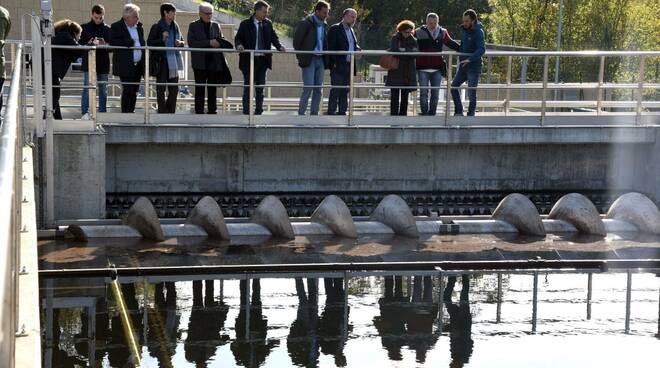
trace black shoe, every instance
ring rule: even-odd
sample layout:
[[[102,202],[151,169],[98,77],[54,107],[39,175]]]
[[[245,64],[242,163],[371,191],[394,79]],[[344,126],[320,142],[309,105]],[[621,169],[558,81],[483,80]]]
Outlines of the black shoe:
[[[463,116],[463,113],[454,113],[454,116]]]
[[[336,113],[328,111],[326,114],[326,115],[331,116],[336,115]]]

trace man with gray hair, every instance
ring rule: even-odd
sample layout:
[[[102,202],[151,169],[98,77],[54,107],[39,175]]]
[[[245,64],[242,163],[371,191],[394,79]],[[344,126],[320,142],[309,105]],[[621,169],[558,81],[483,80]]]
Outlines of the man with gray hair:
[[[346,115],[348,104],[348,95],[349,91],[346,87],[350,84],[350,73],[355,73],[355,69],[350,70],[350,55],[329,55],[328,59],[331,79],[331,84],[340,88],[332,88],[330,92],[328,106],[328,115]],[[343,11],[341,22],[330,26],[328,33],[328,44],[327,49],[331,51],[356,51],[360,50],[353,28],[356,22],[357,16],[356,9],[348,8]]]
[[[113,75],[119,77],[122,84],[121,107],[121,113],[134,113],[139,87],[139,83],[144,74],[145,62],[142,49],[128,49],[134,47],[142,47],[146,45],[142,23],[139,22],[139,14],[140,8],[134,4],[126,4],[123,9],[123,15],[121,19],[111,25],[111,32],[110,45],[115,46],[127,47],[127,49],[118,49],[113,51]]]
[[[420,105],[421,115],[430,116],[435,116],[439,97],[439,88],[441,85],[443,76],[447,76],[446,65],[441,55],[436,56],[427,55],[417,57],[416,64],[420,89]],[[459,47],[458,43],[452,39],[447,30],[439,26],[439,16],[435,13],[429,13],[426,18],[426,24],[416,29],[415,33],[420,51],[421,52],[426,52],[441,53],[444,45],[456,51]],[[431,90],[429,101],[429,86],[435,88]]]

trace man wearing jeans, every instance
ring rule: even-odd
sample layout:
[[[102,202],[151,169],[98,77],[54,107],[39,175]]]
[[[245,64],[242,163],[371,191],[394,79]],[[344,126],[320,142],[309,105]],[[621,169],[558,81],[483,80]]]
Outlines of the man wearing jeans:
[[[300,99],[298,114],[305,115],[309,100],[310,94],[312,97],[312,101],[310,109],[310,115],[318,115],[320,110],[325,64],[325,59],[322,54],[297,54],[298,63],[302,70],[302,76],[304,85],[303,92]],[[304,51],[314,51],[321,52],[326,49],[326,40],[327,24],[325,21],[328,16],[330,8],[329,4],[324,1],[320,1],[315,4],[314,13],[305,18],[297,25],[294,37],[293,44],[295,50]]]
[[[478,84],[482,68],[482,62],[481,58],[485,51],[485,35],[481,24],[477,19],[477,14],[474,10],[470,9],[463,13],[463,30],[461,39],[460,52],[470,54],[470,56],[460,56],[460,63],[456,75],[451,83],[452,88],[451,92],[454,103],[455,111],[454,115],[459,116],[463,116],[463,108],[458,88],[467,81],[469,87],[468,92],[469,101],[468,116],[474,116],[476,111],[477,95],[476,88]]]
[[[103,5],[97,4],[92,7],[90,22],[82,25],[82,30],[80,44],[85,45],[94,46],[105,45],[110,39],[110,27],[104,23],[104,15],[105,11]],[[107,98],[107,84],[109,73],[110,63],[108,50],[98,49],[96,52],[96,71],[98,83],[96,87],[99,100],[98,112],[106,112]],[[81,110],[83,120],[90,120],[89,109],[89,88],[84,88],[82,93]],[[89,87],[88,52],[83,59],[83,82],[85,87]]]
[[[426,116],[435,116],[439,97],[439,89],[436,89],[441,86],[443,76],[446,76],[446,64],[441,56],[429,56],[426,55],[417,57],[416,64],[420,89],[420,103],[421,115]],[[418,28],[415,32],[420,52],[434,52],[438,53],[442,52],[443,44],[454,50],[458,51],[459,47],[458,43],[452,39],[447,30],[439,26],[439,16],[435,13],[429,13],[426,18],[426,24]],[[430,102],[429,97],[429,85],[435,88],[430,91]]]

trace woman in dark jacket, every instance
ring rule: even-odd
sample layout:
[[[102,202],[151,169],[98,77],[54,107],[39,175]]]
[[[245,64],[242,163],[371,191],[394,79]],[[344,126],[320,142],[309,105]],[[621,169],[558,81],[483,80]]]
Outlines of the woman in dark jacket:
[[[398,56],[400,66],[396,69],[388,71],[386,86],[392,87],[390,97],[391,101],[390,106],[392,116],[403,116],[407,115],[409,93],[417,87],[416,67],[415,56]],[[392,37],[391,44],[389,51],[394,52],[418,52],[418,47],[417,42],[413,34],[416,25],[412,21],[404,20],[399,23],[396,28],[396,34]]]
[[[62,118],[59,100],[61,93],[61,81],[65,76],[73,62],[85,54],[84,50],[52,48],[52,73],[53,95],[53,113],[54,119],[61,120]],[[58,21],[54,25],[54,36],[51,43],[54,47],[56,45],[63,46],[79,46],[79,40],[81,35],[82,29],[79,24],[68,19]]]

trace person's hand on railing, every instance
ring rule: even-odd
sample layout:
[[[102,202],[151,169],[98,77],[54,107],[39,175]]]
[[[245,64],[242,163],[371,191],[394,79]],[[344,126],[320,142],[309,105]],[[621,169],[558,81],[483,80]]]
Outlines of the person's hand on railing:
[[[281,46],[278,50],[278,51],[283,52],[287,52],[286,48],[283,46]]]
[[[236,48],[237,51],[241,52],[245,51],[245,47],[244,49],[243,45],[237,45]]]
[[[461,66],[465,66],[470,63],[470,60],[468,59],[466,59],[460,62]]]
[[[212,48],[219,48],[220,46],[220,44],[218,40],[214,39],[212,39],[212,41],[211,39],[209,43],[211,47]]]
[[[185,42],[182,40],[175,40],[175,47],[183,47],[185,46]]]
[[[100,46],[98,45],[104,46],[102,45],[106,45],[106,41],[101,37],[97,38],[95,38],[96,42],[95,45]]]

